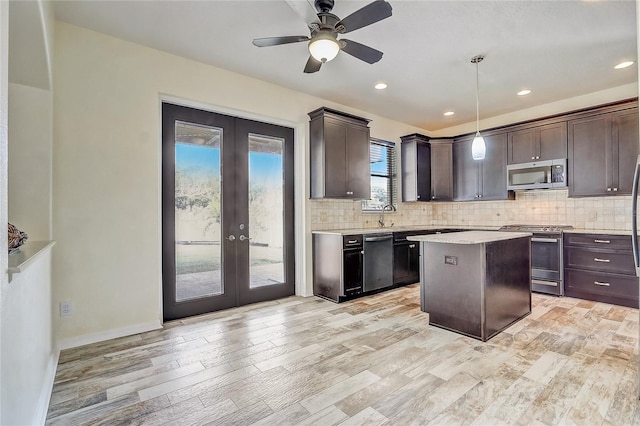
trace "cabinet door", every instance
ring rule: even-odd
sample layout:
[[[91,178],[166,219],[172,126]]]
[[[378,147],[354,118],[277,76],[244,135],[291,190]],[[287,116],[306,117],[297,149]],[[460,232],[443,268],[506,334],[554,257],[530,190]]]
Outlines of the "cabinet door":
[[[411,255],[409,245],[408,243],[394,245],[393,264],[393,281],[394,285],[407,283],[409,277],[411,272]]]
[[[409,275],[407,278],[407,283],[415,283],[420,281],[420,272],[419,274],[420,266],[420,250],[418,242],[413,242],[408,245],[409,251]]]
[[[434,201],[449,201],[453,199],[452,151],[452,143],[433,143],[431,146],[431,199]]]
[[[344,295],[349,295],[362,292],[363,280],[363,256],[360,248],[353,250],[344,250],[343,255],[343,287]]]
[[[567,158],[567,125],[565,121],[561,123],[556,123],[538,127],[537,130],[537,136],[538,142],[536,155],[538,160],[550,160]]]
[[[613,114],[613,139],[612,144],[614,161],[613,174],[613,193],[627,195],[632,193],[632,183],[638,151],[639,136],[638,127],[638,108],[618,112]]]
[[[508,133],[508,164],[528,163],[529,162],[535,161],[538,151],[536,133],[535,128],[531,128]]]
[[[324,196],[330,198],[343,198],[348,197],[347,191],[350,191],[348,187],[347,164],[348,157],[347,146],[347,125],[340,121],[329,118],[325,118],[324,129],[324,148],[325,154],[324,168],[325,192]]]
[[[481,200],[500,200],[507,199],[508,195],[507,188],[507,174],[506,170],[507,144],[508,140],[507,133],[500,134],[484,137],[486,145],[486,155],[484,160],[482,160],[481,168],[482,172],[481,191]]]
[[[479,161],[473,160],[471,150],[472,139],[466,140],[454,143],[452,148],[453,152],[453,166],[454,188],[454,201],[478,200],[479,190]]]
[[[347,185],[348,197],[355,199],[371,199],[370,176],[370,148],[369,131],[368,127],[349,126],[347,133],[347,161],[346,165],[347,171]]]
[[[568,121],[569,197],[607,195],[611,194],[612,182],[612,153],[611,144],[612,122],[611,114],[605,114],[574,120]]]

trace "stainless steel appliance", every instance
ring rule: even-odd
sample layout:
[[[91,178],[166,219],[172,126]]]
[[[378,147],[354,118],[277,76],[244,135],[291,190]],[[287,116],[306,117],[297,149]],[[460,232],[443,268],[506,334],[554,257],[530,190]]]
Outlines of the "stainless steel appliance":
[[[567,187],[567,158],[558,159],[518,164],[512,164],[507,166],[507,190],[513,190],[539,189],[560,188]]]
[[[530,232],[533,234],[531,238],[531,285],[532,291],[560,296],[564,295],[563,247],[563,230],[573,229],[572,226],[525,225],[507,225],[499,229],[502,231],[517,231]]]
[[[364,236],[364,260],[363,289],[365,292],[389,287],[393,285],[393,233],[383,233],[381,234],[368,234]]]

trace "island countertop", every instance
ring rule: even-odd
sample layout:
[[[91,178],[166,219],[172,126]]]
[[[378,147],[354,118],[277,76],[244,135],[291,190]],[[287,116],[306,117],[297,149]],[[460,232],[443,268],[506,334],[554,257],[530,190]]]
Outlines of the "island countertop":
[[[533,233],[525,232],[512,232],[490,231],[467,231],[463,232],[427,235],[411,236],[407,237],[408,240],[423,242],[443,243],[454,244],[482,244],[497,241],[513,239],[531,236]]]

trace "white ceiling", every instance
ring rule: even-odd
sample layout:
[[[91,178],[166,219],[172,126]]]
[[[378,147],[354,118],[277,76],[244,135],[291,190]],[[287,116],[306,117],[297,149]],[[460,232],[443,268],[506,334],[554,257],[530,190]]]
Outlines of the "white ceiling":
[[[253,38],[286,35],[308,35],[306,24],[284,0],[237,1],[55,1],[55,14],[59,20],[260,79],[432,131],[475,120],[475,66],[469,62],[472,56],[483,53],[485,60],[479,65],[481,118],[488,117],[631,83],[637,81],[637,66],[615,71],[612,66],[624,60],[637,60],[635,1],[424,1],[388,0],[394,9],[392,17],[348,34],[345,37],[385,52],[381,62],[369,65],[342,52],[315,74],[302,73],[308,54],[306,42],[258,49],[251,44]],[[337,0],[332,13],[343,18],[371,1]],[[389,87],[383,91],[374,90],[373,84],[385,81]],[[522,88],[532,89],[532,93],[524,98],[515,95]],[[455,110],[455,116],[443,117],[446,110]]]

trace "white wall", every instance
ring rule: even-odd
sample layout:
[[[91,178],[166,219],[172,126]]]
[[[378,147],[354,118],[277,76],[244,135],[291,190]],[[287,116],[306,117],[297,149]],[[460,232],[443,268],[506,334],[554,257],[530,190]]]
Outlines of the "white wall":
[[[7,240],[5,223],[10,219],[30,234],[30,239],[50,240],[51,218],[51,155],[52,133],[52,99],[50,90],[51,74],[49,64],[53,23],[50,8],[39,1],[23,2],[0,1],[0,52],[2,59],[0,70],[0,223],[0,264],[2,270],[0,285],[0,424],[15,425],[44,424],[57,358],[52,339],[51,262],[50,250],[36,258],[25,271],[14,276],[9,284],[7,277]],[[11,193],[11,207],[7,206],[8,193]]]
[[[8,219],[7,206],[7,183],[8,175],[7,171],[8,157],[8,40],[8,2],[0,1],[0,224],[6,223]],[[8,278],[6,268],[8,264],[7,245],[7,229],[0,225],[0,268],[0,301],[6,299],[5,294],[7,288]],[[5,323],[2,303],[0,303],[0,329]],[[2,355],[2,351],[6,345],[0,337],[0,365],[3,360]],[[0,368],[0,389],[5,388],[5,382]],[[4,412],[3,405],[0,397],[0,420]]]
[[[18,84],[9,83],[9,176],[8,211],[9,221],[28,234],[30,241],[51,240],[51,169],[52,147],[52,96],[50,91]]]
[[[372,119],[371,136],[398,141],[398,136],[422,130],[264,82],[59,22],[56,27],[56,49],[54,63],[54,143],[53,236],[57,243],[54,255],[54,301],[71,300],[74,304],[74,316],[54,320],[58,339],[72,339],[74,343],[86,342],[110,334],[109,330],[123,333],[156,325],[161,322],[160,157],[160,98],[174,98],[214,110],[296,128],[296,155],[297,217],[303,221],[295,226],[305,244],[298,246],[297,277],[299,294],[310,294],[309,225],[303,220],[308,216],[308,183],[306,173],[308,118],[307,113],[321,106],[328,106]]]
[[[52,313],[51,304],[51,248],[45,253],[39,255],[25,271],[15,275],[3,292],[1,333],[2,337],[2,354],[0,360],[0,375],[2,382],[0,389],[0,398],[3,408],[0,419],[1,425],[29,425],[42,424],[46,413],[57,362],[57,352],[53,351],[51,320]]]

